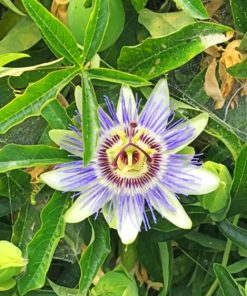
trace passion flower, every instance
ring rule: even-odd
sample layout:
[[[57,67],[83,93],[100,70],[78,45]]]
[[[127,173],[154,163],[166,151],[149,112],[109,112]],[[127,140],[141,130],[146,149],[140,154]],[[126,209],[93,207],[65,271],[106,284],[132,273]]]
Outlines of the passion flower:
[[[65,191],[74,191],[77,198],[72,206],[65,214],[65,220],[69,223],[75,223],[83,220],[93,214],[98,214],[103,208],[103,213],[110,227],[116,228],[123,243],[129,244],[135,240],[141,227],[142,221],[146,230],[150,228],[146,212],[146,208],[151,212],[152,218],[156,223],[155,210],[172,223],[181,228],[188,229],[192,228],[192,222],[180,203],[178,194],[188,195],[193,194],[205,194],[215,190],[219,185],[218,177],[203,167],[198,160],[198,155],[179,152],[194,140],[204,129],[208,120],[208,115],[203,113],[190,120],[179,120],[173,123],[174,111],[170,108],[168,87],[166,80],[160,80],[154,89],[139,116],[140,104],[137,104],[131,89],[124,85],[121,90],[117,108],[106,98],[108,109],[110,116],[100,107],[99,112],[101,131],[94,156],[89,166],[83,168],[83,161],[81,157],[83,150],[81,127],[71,126],[69,131],[63,130],[51,130],[50,135],[51,139],[61,147],[76,157],[74,161],[58,165],[54,170],[41,175],[41,180],[56,190]],[[82,118],[78,112],[77,119],[81,125]]]

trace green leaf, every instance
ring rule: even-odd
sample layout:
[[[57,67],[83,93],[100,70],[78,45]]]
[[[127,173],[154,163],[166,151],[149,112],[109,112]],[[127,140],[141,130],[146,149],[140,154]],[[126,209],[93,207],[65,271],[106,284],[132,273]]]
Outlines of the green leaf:
[[[208,122],[206,129],[205,127],[205,132],[215,137],[225,144],[225,145],[231,153],[234,159],[235,160],[236,160],[241,150],[242,144],[241,140],[239,138],[235,133],[230,126],[226,124],[221,120],[212,114],[210,114],[210,118]]]
[[[183,10],[192,17],[199,19],[208,19],[209,17],[206,9],[202,3],[201,0],[174,0],[174,1],[177,5],[177,6]]]
[[[25,258],[27,258],[27,248],[28,242],[29,244],[32,239],[34,234],[37,230],[40,225],[40,217],[39,219],[40,210],[39,212],[40,206],[35,206],[30,204],[30,202],[26,202],[22,207],[19,212],[17,220],[15,222],[11,241],[16,245],[22,250],[23,256]]]
[[[217,225],[219,229],[222,233],[225,236],[229,239],[236,245],[242,248],[247,250],[247,231],[237,226],[232,225],[229,221],[222,221],[217,224]]]
[[[105,33],[109,19],[109,1],[107,0],[95,0],[93,10],[90,16],[88,24],[86,28],[85,36],[84,41],[84,57],[83,59],[84,63],[88,61],[96,54],[100,47],[102,43]]]
[[[33,167],[39,165],[47,165],[61,163],[72,160],[68,157],[68,153],[66,151],[56,148],[43,145],[33,145],[28,146],[22,145],[9,144],[0,150],[0,171],[1,173],[19,168]]]
[[[220,264],[216,263],[214,263],[213,268],[216,275],[222,292],[224,296],[230,296],[228,295],[237,296],[241,296],[241,294],[238,288],[238,284],[237,283],[233,278],[227,268]]]
[[[66,287],[60,286],[56,284],[50,280],[48,278],[48,281],[51,287],[56,294],[56,295],[61,296],[82,296],[81,292],[77,289],[68,288]]]
[[[83,98],[82,105],[83,130],[83,135],[84,151],[83,156],[84,166],[86,166],[91,160],[93,156],[95,148],[97,144],[98,136],[100,128],[98,116],[98,105],[95,93],[92,85],[85,72],[84,72],[82,76],[82,89],[83,93],[82,98]]]
[[[90,244],[82,255],[80,262],[81,274],[81,278],[79,284],[79,289],[82,293],[82,295],[87,295],[88,290],[100,267],[101,267],[111,250],[110,243],[110,238],[109,229],[107,223],[102,219],[98,218],[97,220],[92,221],[92,235]]]
[[[66,112],[66,111],[61,105],[56,98],[49,103],[45,105],[41,112],[42,117],[44,117],[52,129],[67,129],[71,121]]]
[[[131,2],[137,12],[141,11],[145,6],[148,1],[149,0],[131,0]]]
[[[195,20],[183,11],[176,12],[162,13],[157,13],[152,11],[148,9],[143,9],[140,13],[138,19],[139,23],[143,24],[149,32],[150,33],[152,37],[158,37],[170,34],[175,32],[190,24],[195,23]]]
[[[205,77],[206,69],[203,69],[203,70],[194,76],[194,77],[187,87],[184,94],[185,94],[186,97],[188,97],[199,104],[204,105],[208,102],[209,98],[206,93],[204,87]]]
[[[137,252],[138,260],[143,267],[148,271],[150,279],[155,282],[162,282],[163,278],[162,265],[160,251],[158,243],[149,241],[149,240],[144,237],[140,236],[139,235],[137,242]]]
[[[244,61],[231,67],[227,68],[227,72],[233,76],[239,78],[243,79],[246,78],[247,78],[247,59],[244,60]]]
[[[81,63],[80,51],[78,47],[75,39],[71,32],[56,18],[41,4],[35,0],[21,0],[24,6],[28,13],[32,18],[41,31],[43,35],[45,40],[54,52],[55,54],[59,54],[60,58],[62,56],[72,64],[80,65]]]
[[[228,265],[228,270],[232,273],[238,273],[244,270],[246,270],[247,266],[247,258],[243,258],[245,259],[242,259],[230,265]]]
[[[170,242],[158,242],[160,254],[162,267],[163,279],[163,285],[164,287],[159,294],[159,296],[165,296],[169,293],[172,280],[173,262],[173,256],[172,247]]]
[[[4,6],[8,8],[14,12],[22,16],[26,15],[25,14],[15,6],[11,0],[0,0],[0,3],[4,5]]]
[[[64,214],[66,209],[68,205],[68,195],[65,195],[59,192],[55,192],[53,196],[41,213],[41,218],[42,224],[40,228],[29,245],[27,250],[28,256],[28,262],[26,270],[22,278],[20,279],[18,284],[19,290],[21,296],[25,295],[27,292],[43,287],[45,282],[46,274],[48,270],[51,263],[52,258],[59,241],[64,235],[65,224],[64,219]]]
[[[22,171],[17,170],[15,171],[9,172],[5,174],[0,174],[0,195],[14,199],[16,198],[20,199],[20,198],[24,200],[27,199],[31,192],[30,176],[29,174]]]
[[[245,33],[239,47],[240,52],[241,51],[246,50],[247,46],[247,33]]]
[[[105,81],[122,84],[126,84],[132,87],[139,87],[148,85],[152,84],[150,82],[143,78],[135,75],[120,71],[112,69],[102,68],[92,68],[87,70],[88,75],[89,79],[95,79]]]
[[[218,252],[221,252],[225,250],[225,241],[218,239],[215,238],[211,236],[207,235],[201,233],[196,231],[193,231],[189,233],[184,236],[191,241],[195,242],[200,245],[207,248],[208,249],[212,249]]]
[[[0,174],[0,194],[1,198],[0,217],[10,214],[19,209],[26,201],[29,197],[32,189],[30,182],[30,175],[22,171],[16,171],[8,172],[5,174]]]
[[[91,295],[94,296],[106,295],[117,296],[131,295],[132,296],[138,296],[138,289],[135,282],[134,278],[130,276],[127,272],[123,267],[124,266],[118,266],[112,271],[108,272],[102,277],[98,283],[91,291]]]
[[[27,54],[23,53],[8,53],[0,55],[0,67],[1,67],[11,62],[22,58],[29,57],[31,57]]]
[[[0,110],[0,134],[4,133],[14,126],[25,120],[27,118],[31,116],[36,116],[40,115],[41,109],[45,103],[52,99],[54,99],[59,91],[72,79],[77,75],[79,70],[75,68],[67,68],[69,69],[55,71],[49,74],[42,79],[32,84],[25,90],[24,94],[18,96],[8,104]]]
[[[239,156],[236,162],[235,170],[234,171],[233,182],[231,190],[232,198],[232,202],[231,207],[229,211],[229,216],[231,216],[235,215],[239,213],[246,213],[247,211],[246,199],[247,193],[247,145],[245,145],[241,151]]]
[[[16,24],[4,37],[0,42],[0,54],[3,54],[13,52],[13,53],[18,52],[24,51],[30,48],[35,44],[41,39],[41,35],[36,25],[30,18],[31,17],[25,16],[27,17],[22,17]]]
[[[197,23],[189,25],[174,33],[163,37],[146,39],[142,44],[130,47],[125,46],[122,48],[120,56],[118,60],[118,64],[121,70],[130,72],[148,79],[153,78],[177,68],[183,65],[210,46],[224,42],[229,39],[227,32],[231,31],[231,28],[213,23],[197,22]]]
[[[47,68],[46,69],[50,66],[54,65],[55,66],[54,64],[58,64],[63,58],[60,58],[60,59],[49,62],[38,64],[32,66],[22,67],[17,67],[13,68],[7,67],[2,67],[0,70],[0,78],[8,76],[13,76],[17,77],[22,75],[23,73],[31,71],[38,70],[43,68]],[[34,73],[33,76],[35,75]],[[35,80],[35,77],[34,78]]]
[[[242,0],[230,0],[230,4],[232,12],[234,24],[236,29],[244,33],[246,33],[247,31],[247,2]]]
[[[176,226],[169,222],[165,219],[159,219],[156,223],[151,225],[151,229],[147,232],[141,232],[139,236],[145,241],[146,240],[154,242],[168,241],[170,240],[177,239],[191,231],[192,230],[186,230],[178,228]],[[193,227],[195,227],[201,223],[206,218],[207,214],[205,210],[200,207],[190,206],[184,207],[190,218],[191,218]]]

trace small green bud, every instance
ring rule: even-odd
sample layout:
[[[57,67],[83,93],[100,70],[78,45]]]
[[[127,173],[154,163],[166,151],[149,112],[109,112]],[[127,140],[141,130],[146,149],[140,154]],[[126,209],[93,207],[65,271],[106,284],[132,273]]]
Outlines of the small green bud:
[[[23,257],[22,258],[22,254],[21,250],[11,243],[7,241],[0,241],[0,291],[3,291],[11,289],[16,283],[14,279],[12,279],[12,278],[20,273],[22,269],[25,265],[25,261]]]
[[[201,202],[202,207],[206,209],[210,212],[212,219],[216,221],[220,221],[225,218],[228,209],[230,205],[230,191],[232,182],[232,178],[226,166],[209,161],[202,165],[207,169],[212,172],[220,178],[220,184],[218,188],[214,191],[210,193],[203,195],[199,197]]]

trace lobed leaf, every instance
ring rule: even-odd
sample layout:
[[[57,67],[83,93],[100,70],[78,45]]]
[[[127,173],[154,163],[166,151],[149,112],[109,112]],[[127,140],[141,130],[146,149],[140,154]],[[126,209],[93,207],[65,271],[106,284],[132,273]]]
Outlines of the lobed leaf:
[[[169,35],[157,38],[147,38],[142,44],[135,46],[125,46],[122,48],[118,63],[120,69],[138,75],[147,79],[153,78],[177,68],[183,65],[210,46],[227,41],[229,37],[227,33],[231,32],[231,28],[221,25],[204,22],[198,22],[193,24],[189,25],[174,33]]]
[[[63,58],[60,58],[60,59],[49,62],[38,64],[32,66],[22,67],[17,67],[13,68],[7,67],[2,67],[0,70],[0,78],[8,76],[21,76],[23,73],[31,71],[37,70],[54,65],[55,66],[54,64],[58,64]]]
[[[28,13],[35,22],[41,31],[43,35],[45,40],[54,52],[55,54],[59,54],[60,58],[62,56],[72,64],[81,65],[81,56],[80,58],[81,53],[78,47],[75,39],[71,32],[56,18],[41,4],[36,0],[21,0],[24,6]]]
[[[109,1],[107,0],[95,0],[94,6],[87,25],[85,34],[84,43],[84,52],[83,50],[84,56],[83,61],[85,63],[91,59],[92,59],[99,49],[102,43],[104,37],[108,22],[109,18]]]
[[[126,84],[132,87],[139,87],[144,86],[152,84],[151,83],[145,79],[139,76],[131,74],[117,70],[104,68],[92,68],[87,70],[88,76],[91,79],[93,79],[105,81],[122,84]]]
[[[98,105],[95,93],[92,85],[85,71],[82,75],[82,108],[83,128],[82,126],[83,132],[83,138],[84,148],[83,159],[85,167],[90,162],[93,156],[94,151],[97,144],[98,136],[100,127],[99,123],[98,114]]]
[[[22,58],[29,57],[31,57],[27,54],[23,53],[7,53],[5,54],[1,54],[0,57],[0,67],[1,67],[11,62]]]
[[[57,99],[52,100],[52,101],[45,105],[41,112],[42,117],[48,122],[49,126],[53,129],[68,129],[69,124],[71,124],[71,121],[66,112],[65,108],[63,108]]]
[[[7,171],[16,169],[21,168],[33,167],[39,165],[48,165],[61,163],[70,161],[71,160],[68,156],[68,152],[56,148],[43,145],[22,145],[8,144],[4,148],[0,149],[0,174]]]
[[[25,120],[27,118],[32,116],[36,116],[40,115],[41,109],[44,105],[48,101],[55,98],[59,90],[60,90],[72,79],[78,74],[78,68],[67,68],[69,69],[55,71],[49,74],[42,79],[28,86],[24,93],[24,94],[18,96],[8,104],[3,107],[0,111],[0,134],[4,133],[14,126]]]

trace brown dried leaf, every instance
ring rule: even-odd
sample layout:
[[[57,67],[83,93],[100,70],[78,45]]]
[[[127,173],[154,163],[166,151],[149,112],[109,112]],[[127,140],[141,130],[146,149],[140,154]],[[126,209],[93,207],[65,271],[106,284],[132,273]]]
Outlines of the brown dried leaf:
[[[55,16],[66,25],[67,23],[67,11],[68,5],[70,1],[71,0],[53,0],[51,8],[51,13]]]
[[[208,68],[206,72],[205,77],[204,87],[205,91],[208,96],[212,97],[215,102],[215,109],[220,109],[224,106],[225,100],[222,95],[216,76],[216,71],[217,63],[215,58],[214,58]]]
[[[158,291],[163,287],[163,283],[158,282],[154,282],[150,280],[146,269],[138,263],[135,266],[135,270],[134,272],[137,279],[141,286],[142,285],[145,283],[147,285],[148,289],[152,288]]]
[[[35,183],[38,182],[38,178],[42,173],[47,171],[51,169],[51,166],[37,166],[33,168],[26,169],[26,172],[30,174],[31,176],[31,183]]]
[[[209,16],[212,17],[216,12],[222,5],[225,2],[222,0],[212,0],[211,2],[205,5],[207,11]]]
[[[140,284],[141,285],[142,285],[148,281],[149,279],[148,274],[145,268],[138,263],[135,266],[135,270],[134,272],[138,281]]]
[[[243,56],[242,55],[237,49],[237,47],[239,47],[241,40],[235,40],[228,44],[228,45],[225,49],[219,61],[219,75],[222,82],[221,85],[221,92],[223,97],[226,98],[231,95],[234,90],[234,88],[236,81],[234,77],[229,74],[226,70],[227,68],[235,65],[243,60]]]
[[[206,49],[205,52],[214,58],[217,58],[221,56],[220,50],[221,51],[222,51],[222,47],[219,47],[215,45],[216,46],[212,46]]]

